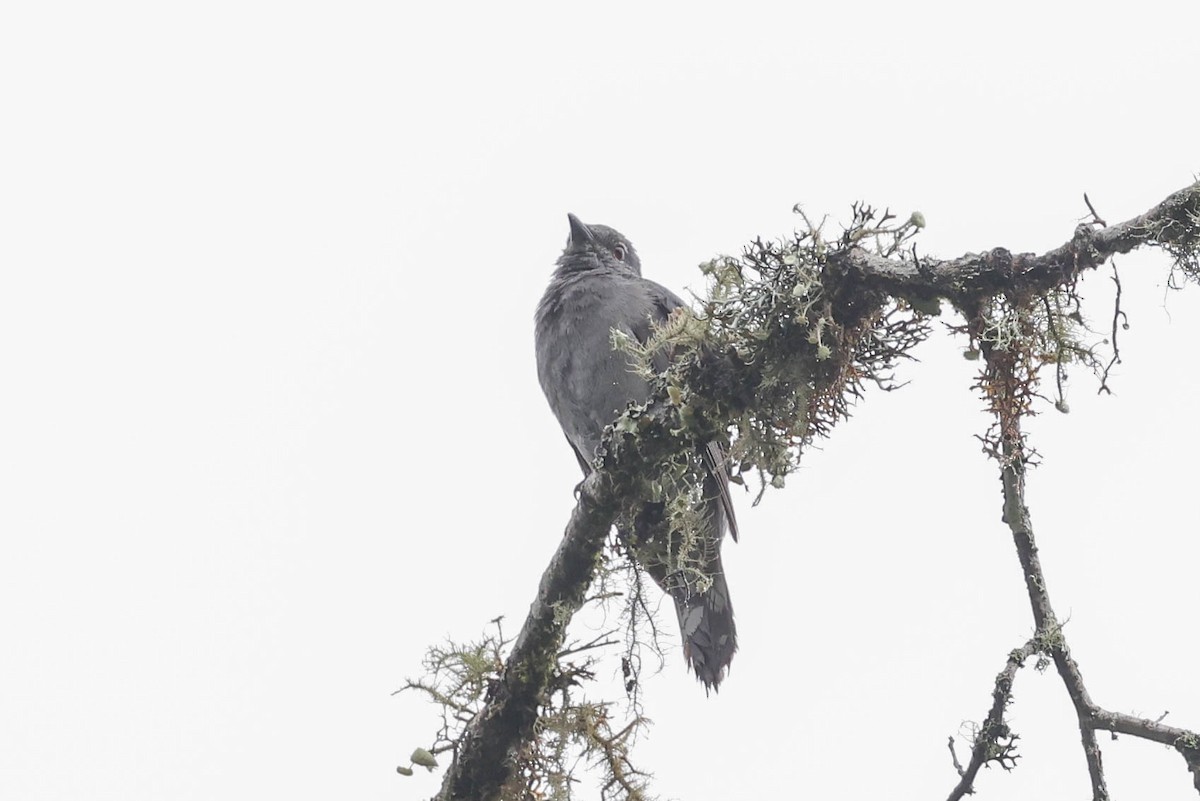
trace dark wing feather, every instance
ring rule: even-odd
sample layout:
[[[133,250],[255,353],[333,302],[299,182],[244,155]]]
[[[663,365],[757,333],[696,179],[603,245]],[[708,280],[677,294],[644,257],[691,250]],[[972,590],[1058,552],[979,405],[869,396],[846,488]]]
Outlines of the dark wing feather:
[[[735,542],[740,538],[729,488],[728,460],[721,445],[714,441],[707,444],[702,454],[706,468],[715,480],[721,507],[727,520],[730,534]],[[685,305],[681,299],[669,290],[652,281],[642,280],[647,287],[650,304],[647,318],[635,321],[631,328],[638,341],[643,344],[649,339],[653,326],[666,320],[672,311]],[[656,371],[664,371],[668,366],[669,354],[660,353],[654,355],[653,364]]]
[[[660,324],[667,319],[672,311],[685,305],[681,299],[669,290],[654,282],[645,279],[641,280],[647,292],[647,315],[634,320],[630,327],[633,334],[641,344],[645,344],[652,334],[653,326]],[[665,371],[669,363],[669,354],[659,352],[652,357],[652,365],[657,372]]]
[[[739,532],[729,489],[728,461],[723,449],[718,442],[714,441],[708,444],[703,453],[704,462],[710,474],[714,477],[718,492],[719,500],[727,521],[730,535],[736,543],[739,539]]]
[[[584,457],[571,441],[568,437],[567,440],[585,476],[585,477],[590,475],[593,469],[591,463],[586,459]]]

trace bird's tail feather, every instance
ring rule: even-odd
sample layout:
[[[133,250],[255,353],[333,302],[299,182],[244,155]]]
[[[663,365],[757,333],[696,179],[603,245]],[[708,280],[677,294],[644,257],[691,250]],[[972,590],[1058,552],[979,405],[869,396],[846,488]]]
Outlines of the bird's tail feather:
[[[691,669],[708,690],[717,690],[727,671],[737,647],[736,628],[727,583],[718,563],[710,586],[704,593],[689,593],[684,587],[671,592],[678,616],[685,657]]]
[[[692,538],[672,536],[664,518],[664,504],[648,503],[641,508],[632,527],[621,532],[644,569],[673,600],[678,617],[685,658],[690,668],[708,690],[717,689],[726,674],[737,647],[736,630],[730,596],[720,557],[720,545],[727,521],[721,502],[710,494],[706,510],[707,522]]]

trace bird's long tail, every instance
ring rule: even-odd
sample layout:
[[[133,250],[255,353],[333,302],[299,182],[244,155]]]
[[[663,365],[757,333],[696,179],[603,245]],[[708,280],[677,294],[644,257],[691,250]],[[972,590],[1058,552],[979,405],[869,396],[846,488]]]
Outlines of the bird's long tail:
[[[720,544],[729,522],[725,508],[712,486],[720,479],[710,473],[705,487],[708,500],[704,509],[705,520],[692,537],[673,534],[665,521],[663,503],[648,503],[641,508],[632,527],[621,532],[643,568],[672,599],[676,608],[685,658],[690,668],[708,691],[718,689],[728,670],[737,646],[736,629],[729,591],[720,557]]]
[[[671,591],[678,616],[685,657],[689,666],[707,690],[716,690],[725,676],[737,647],[736,628],[727,584],[718,558],[716,562],[711,584],[703,593],[688,592],[686,588],[676,588]]]

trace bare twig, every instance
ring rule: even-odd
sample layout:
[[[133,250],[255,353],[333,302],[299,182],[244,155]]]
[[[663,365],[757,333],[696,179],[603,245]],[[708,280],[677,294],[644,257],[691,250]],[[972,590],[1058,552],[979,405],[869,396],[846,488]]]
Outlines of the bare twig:
[[[953,736],[948,737],[948,748],[950,752],[952,760],[952,763],[958,774],[961,778],[965,776],[965,771],[958,758],[955,746],[955,741]]]
[[[1115,258],[1112,262],[1112,274],[1111,279],[1115,285],[1115,294],[1111,332],[1112,354],[1111,359],[1105,367],[1100,378],[1100,386],[1097,392],[1105,392],[1111,395],[1111,390],[1108,386],[1107,381],[1111,370],[1114,365],[1120,363],[1120,350],[1118,342],[1118,332],[1120,327],[1128,327],[1128,319],[1121,307],[1122,286]]]
[[[1096,211],[1086,192],[1083,194],[1084,200],[1092,216],[1092,222],[1101,227],[1107,227],[1107,223],[1105,221]]]
[[[616,631],[610,630],[599,635],[588,643],[564,649],[558,652],[557,657],[560,659],[566,656],[594,649],[618,644],[618,641],[614,640],[606,639]]]
[[[1065,376],[1064,359],[1061,352],[1063,342],[1062,337],[1055,324],[1055,313],[1051,306],[1050,297],[1047,295],[1042,298],[1046,314],[1047,325],[1059,351],[1055,360],[1056,398],[1055,406],[1061,410],[1065,408],[1065,399],[1064,386]]]

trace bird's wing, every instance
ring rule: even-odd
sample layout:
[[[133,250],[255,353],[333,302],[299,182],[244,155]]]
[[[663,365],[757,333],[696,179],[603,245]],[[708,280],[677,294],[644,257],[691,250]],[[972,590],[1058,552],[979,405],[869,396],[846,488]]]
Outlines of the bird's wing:
[[[581,454],[579,450],[570,439],[568,436],[567,440],[585,476],[586,477],[590,475],[593,469],[591,463]]]
[[[710,474],[714,477],[717,488],[719,500],[729,528],[729,533],[735,542],[739,542],[739,531],[729,489],[728,459],[720,443],[713,441],[707,445],[702,455],[706,466]]]
[[[655,326],[666,320],[672,311],[685,305],[681,299],[668,289],[650,280],[640,278],[639,282],[645,290],[645,315],[636,315],[630,322],[631,331],[640,344],[645,344],[649,339]],[[652,359],[652,364],[656,372],[665,372],[669,363],[669,354],[660,352],[655,354]]]
[[[650,280],[641,279],[646,288],[648,302],[646,316],[631,323],[631,330],[640,343],[644,344],[650,337],[653,326],[667,319],[672,311],[685,305],[681,299],[668,289]],[[715,480],[720,504],[726,518],[731,536],[736,543],[740,537],[729,488],[728,459],[721,444],[715,441],[709,443],[701,453],[706,467]],[[660,353],[654,355],[653,364],[655,370],[660,372],[666,369],[669,359],[668,354]]]

